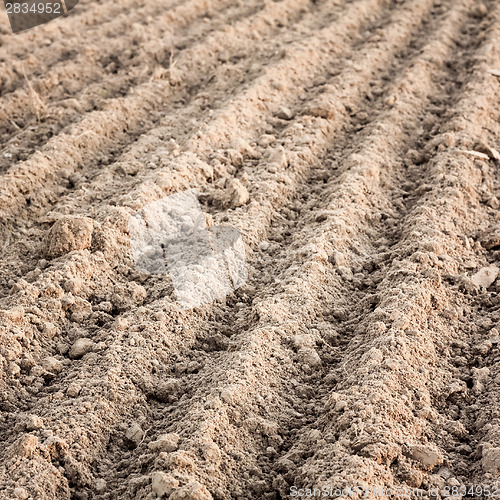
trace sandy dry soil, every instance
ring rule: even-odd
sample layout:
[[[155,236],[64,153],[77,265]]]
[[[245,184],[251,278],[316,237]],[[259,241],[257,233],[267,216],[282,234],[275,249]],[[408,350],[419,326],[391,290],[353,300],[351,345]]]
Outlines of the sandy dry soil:
[[[500,111],[500,2],[493,0],[83,0],[69,16],[14,36],[2,11],[0,27],[0,499],[142,499],[201,500],[290,498],[291,488],[389,487],[440,488],[439,497],[462,498],[453,485],[500,487],[500,282],[496,279],[500,257]],[[226,298],[191,310],[180,309],[169,277],[139,273],[130,254],[128,217],[147,203],[195,187],[210,224],[237,227],[247,247],[248,283]]]

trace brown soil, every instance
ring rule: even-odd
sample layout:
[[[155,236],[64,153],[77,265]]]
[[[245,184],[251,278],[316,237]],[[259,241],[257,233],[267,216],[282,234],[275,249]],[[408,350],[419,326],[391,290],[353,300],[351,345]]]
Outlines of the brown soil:
[[[17,35],[10,34],[4,11],[0,23],[0,494],[2,499],[232,499],[285,499],[295,488],[418,488],[424,493],[439,487],[439,497],[462,498],[451,487],[487,486],[500,495],[500,287],[500,155],[500,4],[494,0],[248,0],[242,3],[228,0],[83,0],[69,16]],[[149,202],[194,187],[212,224],[238,228],[247,247],[248,282],[226,298],[189,311],[180,308],[168,276],[142,274],[134,266],[127,233],[129,216]],[[241,201],[221,203],[228,185],[245,191]]]

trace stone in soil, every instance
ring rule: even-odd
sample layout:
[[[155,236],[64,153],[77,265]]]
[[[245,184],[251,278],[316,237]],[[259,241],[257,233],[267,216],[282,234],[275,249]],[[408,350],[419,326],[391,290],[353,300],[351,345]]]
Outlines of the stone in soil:
[[[87,338],[80,338],[74,343],[69,352],[69,357],[72,359],[77,359],[82,358],[86,354],[92,350],[94,343],[91,339]]]

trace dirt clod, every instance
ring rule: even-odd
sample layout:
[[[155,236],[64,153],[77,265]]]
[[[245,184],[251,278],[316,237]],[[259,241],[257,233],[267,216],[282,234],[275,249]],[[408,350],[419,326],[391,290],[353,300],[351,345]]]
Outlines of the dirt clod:
[[[443,462],[443,455],[436,449],[430,446],[420,445],[414,445],[410,447],[409,454],[410,457],[420,463],[422,467],[426,470],[430,470]]]
[[[46,370],[51,373],[56,374],[62,371],[63,367],[63,365],[61,361],[53,357],[48,357],[44,359],[42,363],[42,367]]]
[[[236,208],[245,205],[249,200],[249,194],[246,188],[239,179],[232,179],[227,182],[221,201],[222,205],[227,208]]]
[[[88,249],[91,245],[93,226],[93,220],[86,217],[63,217],[52,226],[44,240],[44,252],[47,257],[51,259],[59,257],[75,250],[79,250]]]
[[[156,390],[156,394],[159,401],[164,402],[170,402],[174,400],[180,393],[182,389],[181,383],[176,379],[172,378],[161,382],[158,386]]]
[[[484,288],[488,288],[496,279],[499,273],[499,268],[496,266],[491,266],[480,269],[472,278],[472,282],[476,285]]]
[[[158,439],[149,443],[148,446],[152,451],[159,452],[171,452],[177,450],[179,441],[179,435],[172,433],[168,434],[159,435]]]
[[[16,487],[14,490],[14,495],[16,499],[22,500],[26,500],[29,498],[29,494],[27,490],[25,488],[21,487]]]
[[[152,489],[158,498],[162,498],[167,497],[178,487],[179,481],[170,475],[166,473],[162,472],[155,472],[152,477]]]
[[[496,447],[492,447],[483,450],[482,454],[481,465],[484,472],[487,473],[496,474],[500,472],[500,448]]]
[[[213,498],[207,488],[196,481],[192,481],[186,485],[174,491],[169,498],[169,500],[212,500]]]
[[[78,383],[74,383],[73,381],[68,387],[66,391],[66,394],[70,397],[77,397],[79,394],[82,388]]]

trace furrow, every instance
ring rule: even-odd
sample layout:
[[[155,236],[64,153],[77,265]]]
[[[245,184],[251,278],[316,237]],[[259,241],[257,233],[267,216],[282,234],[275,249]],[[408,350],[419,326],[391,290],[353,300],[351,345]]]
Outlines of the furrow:
[[[53,180],[60,181],[59,174],[69,175],[84,163],[95,161],[98,152],[100,157],[118,143],[130,136],[133,131],[141,127],[156,109],[163,108],[170,102],[170,96],[176,94],[168,81],[158,80],[135,87],[128,97],[108,100],[103,111],[90,113],[81,121],[73,126],[71,131],[54,137],[28,160],[12,167],[2,178],[3,182],[0,191],[0,211],[4,210],[5,216],[23,209],[29,194],[40,187],[42,182],[46,188],[54,189]],[[353,30],[360,27],[368,14],[369,7],[376,9],[375,2],[366,0],[352,5],[351,11],[347,13],[348,17],[358,16],[351,26]],[[189,61],[181,61],[179,65],[184,64],[191,69],[195,68],[201,71],[209,66],[215,56],[206,59],[206,51],[200,46],[196,59]],[[336,39],[335,29],[325,30],[323,35]],[[198,73],[197,84],[201,86],[204,80],[199,78],[205,76]],[[314,62],[316,66],[324,60],[319,55]],[[292,57],[287,57],[289,67],[295,62]],[[226,38],[228,43],[234,33],[227,33]],[[247,22],[243,29],[248,32],[250,28]],[[183,74],[175,75],[182,82]]]
[[[86,48],[86,43],[92,39],[97,39],[104,34],[111,39],[125,36],[134,22],[139,25],[152,24],[155,17],[162,16],[165,21],[170,21],[174,27],[179,23],[184,23],[202,16],[218,5],[217,1],[206,2],[192,1],[183,3],[176,0],[167,0],[151,4],[147,2],[140,6],[134,1],[128,1],[117,3],[110,2],[94,5],[88,13],[82,12],[79,4],[68,17],[60,18],[48,24],[14,35],[4,36],[0,48],[0,72],[2,76],[0,82],[0,95],[14,91],[20,85],[25,84],[26,77],[40,76],[54,65],[78,54],[77,48]],[[178,16],[165,18],[175,12]]]
[[[136,24],[116,38],[109,38],[105,47],[102,47],[102,28],[97,30],[93,37],[86,35],[85,50],[77,53],[71,61],[61,60],[47,67],[42,75],[36,78],[21,75],[24,79],[24,85],[17,84],[15,90],[1,97],[0,140],[8,146],[3,148],[0,166],[13,164],[20,155],[27,157],[46,140],[45,130],[53,135],[91,110],[97,110],[110,98],[121,94],[130,88],[166,73],[173,57],[177,57],[177,47],[193,44],[193,39],[200,40],[211,31],[219,30],[221,25],[226,27],[241,18],[245,19],[264,7],[260,2],[247,5],[248,10],[244,11],[223,3],[209,22],[202,21],[200,10],[192,5],[187,16],[177,11],[185,9],[185,5],[170,10],[146,25]],[[20,143],[28,143],[30,148],[21,152],[16,146]],[[293,6],[300,10],[307,2],[294,2]],[[123,48],[132,45],[131,49]]]
[[[77,190],[75,203],[77,207],[83,202],[82,193],[86,197],[87,187],[96,182],[101,186],[98,191],[102,192],[105,186],[115,183],[112,178],[110,168],[106,167],[107,161],[102,156],[101,141],[106,138],[111,147],[119,149],[121,146],[116,137],[97,134],[85,129],[91,126],[89,118],[84,118],[85,127],[80,123],[74,127],[82,133],[78,135],[75,131],[72,135],[73,140],[67,140],[67,135],[63,134],[50,140],[51,150],[59,149],[51,161],[44,156],[44,165],[35,161],[41,156],[38,152],[32,159],[15,167],[4,176],[4,180],[8,179],[22,191],[17,193],[20,205],[26,204],[24,219],[36,217],[41,209],[45,209],[68,191],[65,186],[73,184],[75,177],[83,180],[75,184]],[[294,9],[285,2],[271,5],[270,10],[257,19],[258,23],[247,22],[234,31],[215,34],[210,39],[208,45],[202,45],[187,52],[178,65],[179,76],[185,80],[186,88],[202,85],[199,78],[203,78],[217,59],[220,48],[224,43],[232,50],[237,51],[248,43],[246,36],[254,37],[256,29],[260,29],[263,35],[274,29],[265,22],[266,15],[280,16],[283,22],[294,15]],[[153,145],[163,141],[165,132],[157,128],[153,132],[140,139],[137,145],[132,145],[115,168],[114,177],[118,179],[143,167],[137,159]],[[165,149],[169,165],[176,164],[173,169],[184,173],[179,181],[184,182],[185,172],[183,163],[190,164],[196,177],[202,175],[206,178],[209,169],[201,172],[195,165],[204,165],[190,154],[177,158],[175,151],[169,151],[170,144]],[[223,96],[227,91],[227,85],[231,86],[242,77],[238,70],[231,76],[235,79],[228,79],[227,68],[218,68],[220,76],[213,83],[214,94]],[[7,263],[8,257],[17,260],[26,252],[15,247],[12,243],[3,254],[3,262]],[[84,171],[89,181],[82,177],[82,156],[92,156],[91,151],[101,159]],[[172,114],[165,117],[165,122],[169,124],[178,118],[179,110],[186,108],[183,100],[175,106]],[[92,121],[97,125],[102,120],[109,122],[117,113],[97,113]],[[166,182],[172,186],[176,183],[176,175],[169,173],[167,178],[158,179],[158,185],[167,187]],[[26,179],[37,186],[45,179],[44,188],[30,194]],[[128,180],[123,179],[123,192],[127,193],[127,198],[131,197],[131,187]],[[10,270],[6,267],[5,286],[10,287],[9,282],[13,277]],[[108,192],[110,197],[121,198],[116,191],[116,186],[112,185]],[[188,107],[188,112],[199,111],[199,101]],[[34,242],[39,236],[39,229],[32,230],[28,228],[32,235]],[[75,154],[74,145],[81,142],[81,156]],[[128,120],[139,121],[139,109],[136,115],[128,116]],[[174,87],[174,95],[180,99],[185,99],[184,93],[178,94]],[[31,253],[22,258],[33,261],[35,255]],[[57,175],[51,175],[57,166],[61,167]],[[5,202],[12,208],[11,198],[5,198]],[[305,82],[313,82],[312,78],[304,75]],[[8,240],[10,231],[6,229],[4,239]],[[325,60],[320,60],[315,63],[321,67]],[[116,119],[113,124],[119,129],[119,123]],[[353,16],[358,13],[357,7],[352,12]],[[125,141],[128,133],[119,139]],[[69,158],[62,154],[67,150]],[[44,221],[49,222],[51,217],[46,217]],[[27,168],[29,172],[19,173]],[[36,261],[29,264],[32,268]],[[239,37],[235,44],[235,35]],[[172,167],[163,170],[171,171]],[[19,268],[26,269],[24,264]],[[300,41],[297,45],[300,51]],[[272,74],[272,68],[267,71]],[[267,46],[264,39],[262,43]],[[20,224],[19,220],[14,224]],[[147,181],[144,186],[148,186]]]
[[[348,297],[356,293],[355,287],[342,283],[343,265],[336,274],[331,268],[328,256],[334,253],[340,261],[339,249],[356,245],[359,252],[372,250],[365,240],[373,234],[356,234],[355,228],[381,211],[391,211],[391,193],[385,193],[382,181],[389,182],[398,169],[399,158],[416,140],[409,140],[424,106],[431,107],[431,98],[440,95],[444,62],[451,59],[455,47],[452,39],[458,35],[465,10],[473,2],[463,2],[457,5],[418,58],[394,85],[393,94],[404,89],[391,110],[368,127],[367,137],[346,161],[345,173],[325,188],[330,202],[324,205],[325,190],[310,194],[320,205],[306,204],[300,228],[292,237],[286,258],[289,263],[306,261],[292,266],[276,277],[281,286],[273,287],[253,302],[250,312],[238,314],[235,322],[226,327],[232,332],[226,354],[220,353],[209,363],[204,359],[204,369],[186,387],[200,387],[199,391],[174,407],[158,408],[158,434],[167,431],[182,434],[184,443],[178,455],[186,460],[197,457],[195,473],[186,474],[174,460],[158,458],[153,466],[159,470],[168,469],[168,474],[184,483],[191,481],[193,476],[216,491],[221,480],[214,484],[214,469],[217,465],[217,450],[222,454],[225,474],[229,463],[237,470],[236,477],[242,477],[240,462],[247,464],[246,472],[253,471],[244,485],[229,483],[230,493],[219,491],[219,497],[243,497],[249,491],[271,494],[278,489],[283,498],[297,479],[297,470],[292,466],[308,454],[306,449],[292,449],[278,461],[277,472],[289,468],[286,478],[277,474],[272,484],[262,478],[272,477],[271,462],[286,440],[305,435],[309,446],[312,439],[322,440],[323,432],[312,424],[316,420],[315,395],[320,401],[325,395],[321,357],[316,348],[330,365],[338,349],[331,350],[330,342],[337,342],[337,329],[328,314],[341,318],[349,307]],[[321,236],[311,237],[311,224],[326,220],[316,231]],[[308,474],[317,470],[327,477],[330,473],[320,465],[307,469]],[[233,447],[247,452],[238,457],[230,453]],[[247,317],[259,319],[251,327],[244,322]],[[388,142],[393,156],[381,156],[381,150],[387,151]],[[307,296],[300,292],[308,289]]]
[[[127,406],[131,409],[128,411],[133,411],[133,404],[131,404],[137,396],[136,397],[135,391],[129,392],[127,390],[127,395],[121,398],[121,402],[126,408]],[[85,477],[85,472],[80,470],[80,474],[77,481],[79,485],[85,485],[87,480],[89,479]],[[97,381],[99,380],[99,376],[102,376],[106,369],[102,367],[108,364],[106,363],[100,367],[98,371],[101,372],[100,375],[96,375],[95,382],[96,380],[96,385],[101,385],[101,382]],[[330,131],[330,135],[331,135],[331,131],[330,126],[328,122],[328,120],[324,120],[323,127],[328,127],[323,130],[324,134],[328,136],[328,132]],[[87,443],[87,445],[90,445],[89,436],[87,435],[86,437],[82,436],[80,437],[82,438],[81,442],[83,443]],[[88,394],[89,395],[94,391],[97,390],[96,387],[89,383],[88,387],[89,391]],[[186,332],[190,330],[189,321],[184,322],[184,331],[187,331]],[[120,334],[117,335],[117,331],[113,331],[113,333],[112,338],[116,339],[117,342],[120,337]],[[309,155],[306,155],[306,159],[309,161],[313,161],[314,155],[309,152]],[[402,37],[398,40],[399,39],[394,40],[395,47],[396,47],[399,40],[400,43],[405,38],[400,35]],[[101,445],[98,442],[92,441],[93,444],[98,450]],[[412,3],[411,6],[413,6],[413,9],[419,9],[422,7],[419,7],[416,3]],[[174,338],[169,338],[169,343],[170,341],[174,343],[178,341],[179,340]],[[115,356],[111,353],[113,353],[114,349],[110,349],[112,350],[108,353],[111,357],[109,361],[111,361],[111,358]],[[125,369],[126,372],[130,372],[131,368],[131,366],[126,366]],[[105,418],[102,422],[103,426],[104,425],[110,424],[109,423]],[[102,403],[105,405],[102,408],[102,410],[106,411],[105,407],[110,408],[106,406],[106,403]],[[309,125],[309,130],[311,129],[313,124],[309,122],[308,127]],[[158,321],[162,321],[160,311],[157,311],[157,314],[160,314],[160,320]],[[321,140],[319,138],[315,140],[321,144]],[[381,52],[382,47],[378,47],[376,48]],[[44,462],[42,461],[41,461],[37,463],[42,467],[41,462]],[[94,425],[96,425],[98,421],[94,420]],[[108,373],[105,378],[106,378],[112,374]],[[96,408],[97,413],[101,413],[99,412],[101,411]],[[194,321],[195,325],[199,321]],[[193,332],[194,331],[198,328],[193,328]],[[412,27],[415,23],[414,19],[413,22]],[[374,64],[376,68],[376,62],[372,63]],[[314,143],[314,140],[313,139],[310,141]],[[325,147],[321,146],[320,150]],[[357,71],[357,67],[353,71]],[[385,49],[388,47],[386,46],[383,47]],[[118,325],[114,326],[118,328],[119,329]],[[165,304],[163,304],[163,309],[165,306]],[[424,12],[425,11],[422,11],[422,16]],[[94,399],[90,396],[90,399]],[[185,337],[183,340],[186,341]],[[69,418],[68,422],[71,419]],[[381,44],[382,46],[385,44]],[[393,50],[397,50],[395,48]],[[306,164],[307,166],[307,162],[306,160]],[[192,333],[189,335],[193,335]],[[389,57],[388,60],[390,60]],[[362,76],[359,77],[362,78]],[[312,145],[315,146],[315,144]],[[372,55],[374,54],[369,54]],[[121,322],[116,322],[119,323]],[[153,330],[154,332],[154,327]],[[126,397],[127,399],[124,398]],[[66,426],[66,421],[65,424]]]
[[[202,105],[216,106],[219,99],[225,101],[227,95],[231,95],[231,88],[241,82],[241,76],[247,74],[250,80],[254,78],[250,65],[254,65],[257,58],[263,57],[269,62],[276,58],[272,43],[268,39],[278,28],[265,22],[268,17],[279,17],[282,23],[293,22],[300,11],[296,10],[297,2],[292,0],[280,3],[273,3],[256,17],[250,19],[229,32],[225,31],[213,34],[206,42],[187,51],[177,68],[181,75],[186,75],[185,86],[181,89],[174,89],[176,96],[171,113],[161,118],[161,122],[169,125],[158,126],[131,145],[120,158],[120,162],[108,164],[112,159],[103,158],[85,170],[78,166],[77,171],[73,172],[64,169],[54,182],[60,205],[65,201],[75,205],[77,212],[85,201],[89,188],[98,183],[99,198],[116,198],[120,192],[130,193],[133,176],[140,177],[140,169],[149,164],[148,153],[155,144],[165,144],[164,137],[170,136],[172,126],[178,119],[186,123],[196,120]],[[10,289],[10,282],[17,277],[15,273],[27,273],[35,268],[39,257],[31,252],[27,256],[25,247],[19,247],[11,238],[11,230],[4,230],[4,241],[9,241],[9,245],[4,247],[1,264],[4,291]],[[25,220],[32,220],[42,214],[45,223],[51,220],[46,213],[47,205],[58,201],[51,185],[46,188],[26,197],[28,204]],[[219,52],[227,48],[235,53],[244,49],[248,42],[247,36],[254,37],[258,33],[262,36],[251,60],[216,66]],[[211,91],[214,97],[207,102],[205,95],[193,89],[200,85],[199,79],[211,71],[212,65],[215,69],[212,74],[211,83],[204,88]],[[31,221],[27,229],[31,234],[33,243],[40,237],[40,226],[33,228]],[[170,164],[175,153],[164,149]],[[312,20],[303,19],[298,27],[304,22],[306,27]],[[117,180],[120,186],[117,194]],[[18,220],[14,224],[24,224]],[[12,265],[17,261],[20,265]]]
[[[451,67],[450,81],[456,86],[456,75],[468,68],[468,77],[458,96],[450,95],[440,121],[430,134],[424,134],[420,155],[412,151],[406,159],[408,172],[399,181],[409,194],[407,203],[400,194],[386,220],[393,226],[382,239],[372,285],[373,294],[350,326],[351,334],[335,369],[327,376],[333,391],[322,396],[320,417],[299,440],[286,458],[298,461],[300,468],[290,467],[295,485],[304,488],[420,488],[424,491],[439,491],[440,498],[460,487],[497,485],[493,477],[495,440],[491,436],[481,444],[470,433],[473,418],[482,417],[482,426],[493,415],[479,403],[473,404],[467,388],[469,381],[478,395],[486,380],[473,361],[469,367],[462,353],[477,350],[470,342],[491,325],[491,318],[481,318],[481,308],[471,306],[471,298],[479,289],[470,279],[471,260],[480,266],[481,259],[459,235],[475,234],[475,228],[488,222],[485,208],[481,206],[485,166],[462,151],[472,149],[489,135],[498,137],[498,115],[491,106],[498,98],[499,87],[490,72],[498,36],[498,7],[487,22],[470,17],[465,28],[469,38],[459,39],[459,46],[467,49]],[[478,319],[479,325],[466,325],[464,313]],[[483,294],[482,301],[490,302],[489,294]],[[365,313],[370,303],[373,313]],[[474,47],[482,41],[479,51]]]

